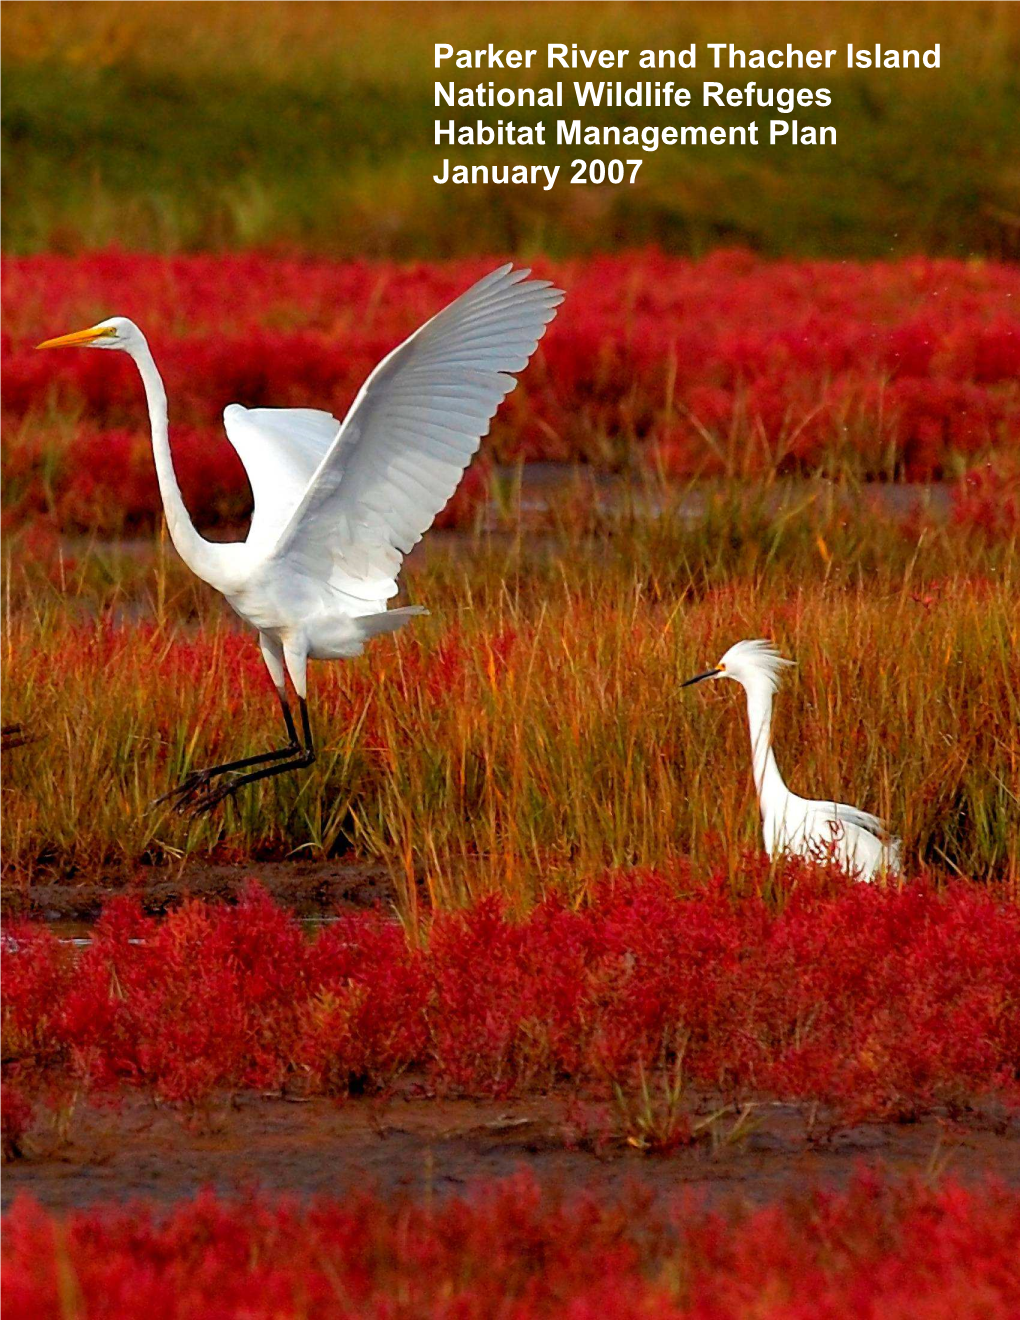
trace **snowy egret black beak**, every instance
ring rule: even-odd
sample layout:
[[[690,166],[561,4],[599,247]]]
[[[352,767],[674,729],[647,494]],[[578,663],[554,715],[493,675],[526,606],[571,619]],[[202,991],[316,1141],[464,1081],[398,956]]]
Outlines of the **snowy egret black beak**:
[[[696,675],[681,684],[681,688],[696,684],[704,680],[716,677],[723,671],[718,666]]]
[[[69,334],[46,340],[35,346],[39,349],[66,346],[85,346],[100,338],[116,336],[116,331],[113,327],[103,326],[97,326]]]

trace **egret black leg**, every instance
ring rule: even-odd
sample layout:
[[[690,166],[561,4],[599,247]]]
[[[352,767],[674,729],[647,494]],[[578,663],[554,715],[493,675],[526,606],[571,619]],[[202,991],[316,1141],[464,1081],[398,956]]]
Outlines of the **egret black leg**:
[[[305,698],[299,698],[300,709],[305,746],[305,750],[311,761],[315,760],[315,754],[309,718],[307,702]]]
[[[278,694],[291,748],[296,748],[300,746],[297,732],[290,707],[284,691],[278,690]],[[299,699],[303,707],[305,704],[304,699]]]
[[[203,791],[213,778],[258,765],[274,762],[305,755],[285,692],[276,689],[288,736],[288,746],[194,771],[167,793],[156,799],[153,806],[172,800],[176,810],[183,813],[194,808],[204,810],[205,795]],[[301,698],[303,724],[306,730],[306,742],[311,745],[308,730],[306,702]],[[271,768],[271,773],[281,772],[292,767],[290,763]],[[293,764],[306,764],[301,759]]]
[[[274,758],[292,757],[244,774],[230,773],[219,783],[202,792],[201,789],[190,796],[184,808],[194,815],[210,810],[242,786],[309,766],[316,760],[306,699],[299,697],[302,727],[305,742],[303,748],[298,741],[288,706],[284,705],[289,727],[293,732],[293,746],[268,755]],[[231,766],[218,767],[217,771],[235,771],[256,762],[256,758],[250,758],[246,761],[235,763]]]

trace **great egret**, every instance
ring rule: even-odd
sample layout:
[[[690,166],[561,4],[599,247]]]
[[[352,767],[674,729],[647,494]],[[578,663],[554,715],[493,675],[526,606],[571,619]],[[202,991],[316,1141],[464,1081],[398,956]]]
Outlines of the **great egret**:
[[[746,694],[754,781],[761,811],[765,848],[770,858],[792,853],[816,860],[833,859],[865,881],[900,870],[901,842],[889,835],[880,818],[854,807],[833,801],[813,801],[799,797],[787,788],[778,769],[771,741],[773,702],[783,668],[795,663],[781,656],[770,642],[760,639],[739,641],[726,652],[716,666],[685,681],[683,688],[709,679],[728,678],[742,684]]]
[[[227,407],[223,415],[227,436],[243,462],[254,494],[254,511],[246,541],[214,544],[196,532],[182,499],[171,459],[165,389],[143,333],[128,319],[117,317],[40,344],[40,348],[75,345],[128,352],[140,372],[147,400],[156,470],[170,537],[186,565],[226,597],[234,611],[257,629],[263,657],[278,693],[289,742],[280,749],[191,772],[169,795],[179,810],[205,811],[245,784],[311,764],[315,756],[307,708],[306,661],[359,655],[367,638],[397,630],[422,608],[387,609],[401,563],[451,497],[504,397],[514,388],[564,295],[547,281],[526,280],[531,271],[507,264],[487,275],[421,327],[379,363],[363,385],[343,423],[324,410]],[[299,699],[302,743],[286,695],[287,674]]]

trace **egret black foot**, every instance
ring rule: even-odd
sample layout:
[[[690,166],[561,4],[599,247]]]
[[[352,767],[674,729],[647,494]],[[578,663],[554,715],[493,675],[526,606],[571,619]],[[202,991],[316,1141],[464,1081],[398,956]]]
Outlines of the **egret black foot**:
[[[0,750],[7,751],[37,740],[37,736],[26,730],[22,724],[18,723],[5,725],[0,728]]]
[[[216,773],[215,768],[197,770],[190,773],[177,785],[164,794],[158,797],[150,804],[152,808],[167,803],[172,803],[175,810],[182,814],[188,809],[193,799],[209,784]]]
[[[245,782],[246,776],[230,773],[221,776],[220,781],[204,789],[198,786],[189,794],[188,798],[177,803],[174,808],[180,814],[195,818],[209,812],[229,797],[233,796],[241,783]]]

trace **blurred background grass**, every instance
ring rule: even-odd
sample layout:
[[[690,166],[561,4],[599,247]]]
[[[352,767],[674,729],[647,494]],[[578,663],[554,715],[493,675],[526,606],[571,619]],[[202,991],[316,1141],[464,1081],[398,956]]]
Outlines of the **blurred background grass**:
[[[698,253],[718,244],[741,244],[771,254],[894,256],[907,252],[1009,256],[1020,252],[1020,77],[1020,8],[997,4],[511,4],[112,3],[11,3],[4,4],[4,245],[7,251],[75,250],[112,244],[161,251],[284,245],[341,255],[439,257],[473,251],[572,253],[657,243],[672,251]],[[587,46],[672,47],[715,40],[751,47],[837,48],[843,64],[845,42],[903,48],[943,47],[939,71],[772,72],[745,75],[776,86],[825,85],[833,91],[833,107],[801,117],[838,126],[837,147],[663,149],[646,157],[639,187],[440,188],[430,180],[446,150],[432,146],[434,42],[541,48],[550,39]],[[679,122],[727,122],[723,113],[675,110]],[[667,112],[625,112],[617,122],[667,122]],[[746,76],[700,69],[692,76],[742,84]]]

